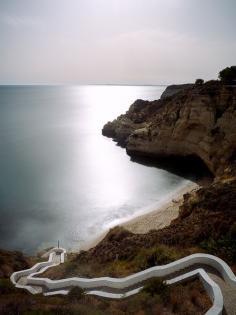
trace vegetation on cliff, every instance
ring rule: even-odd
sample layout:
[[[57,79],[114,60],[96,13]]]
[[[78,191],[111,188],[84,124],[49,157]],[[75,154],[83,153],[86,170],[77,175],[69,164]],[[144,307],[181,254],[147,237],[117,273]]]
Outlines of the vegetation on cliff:
[[[151,284],[147,287],[147,292],[141,292],[134,296],[120,301],[103,299],[98,297],[81,294],[81,290],[74,290],[67,296],[61,296],[45,297],[41,295],[32,295],[22,290],[16,289],[10,284],[9,280],[0,280],[0,314],[3,315],[81,315],[108,315],[112,314],[117,315],[147,315],[154,314],[177,315],[185,314],[188,315],[202,315],[210,308],[211,303],[200,281],[196,280],[190,283],[181,285],[176,285],[169,288],[165,295],[159,293],[158,287]]]
[[[219,79],[223,82],[227,84],[236,84],[236,66],[231,66],[226,68],[221,71],[220,71],[219,75]]]
[[[92,277],[109,275],[114,277],[125,276],[155,265],[160,265],[169,263],[187,255],[198,252],[204,252],[213,254],[219,256],[231,265],[235,270],[236,264],[235,246],[236,198],[236,180],[231,180],[223,183],[219,182],[215,183],[191,193],[185,194],[179,217],[173,221],[169,226],[159,230],[153,230],[146,234],[134,234],[121,227],[117,227],[109,231],[105,238],[96,246],[88,251],[83,251],[79,254],[72,254],[68,262],[56,268],[56,270],[49,270],[45,275],[51,278],[62,278],[66,276],[73,276],[78,275]]]
[[[34,259],[24,256],[21,252],[17,251],[11,251],[0,249],[0,278],[8,278],[15,271],[16,271],[29,268],[33,264],[34,260]]]

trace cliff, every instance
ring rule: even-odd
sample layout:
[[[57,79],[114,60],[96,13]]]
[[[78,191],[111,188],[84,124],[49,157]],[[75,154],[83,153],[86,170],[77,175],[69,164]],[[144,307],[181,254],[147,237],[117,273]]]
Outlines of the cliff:
[[[194,156],[201,159],[215,176],[221,176],[224,174],[231,174],[235,172],[236,150],[236,88],[224,85],[218,81],[209,81],[202,85],[191,85],[170,96],[164,97],[159,100],[149,102],[149,101],[138,100],[133,103],[125,114],[120,116],[112,122],[108,122],[103,128],[102,133],[106,136],[111,137],[121,145],[126,147],[127,153],[132,156],[164,157],[175,156]]]
[[[98,245],[89,252],[94,257],[102,251],[107,252],[103,257],[114,257],[115,253],[122,257],[129,257],[140,251],[141,247],[151,247],[160,244],[182,248],[190,249],[194,247],[219,256],[228,261],[231,265],[235,266],[236,260],[236,248],[235,244],[236,226],[236,100],[236,87],[224,84],[218,81],[210,81],[200,85],[192,85],[182,88],[178,92],[174,86],[167,88],[169,92],[173,89],[173,94],[168,96],[164,93],[160,100],[150,102],[141,100],[135,101],[126,113],[104,126],[102,133],[107,136],[111,137],[126,148],[128,154],[132,156],[146,156],[155,160],[161,157],[175,157],[179,164],[186,161],[186,157],[196,157],[205,164],[215,177],[214,182],[194,192],[184,195],[184,202],[180,209],[179,217],[172,221],[168,227],[142,235],[128,233],[127,231],[113,231]]]
[[[187,89],[194,86],[192,85],[194,84],[180,84],[176,85],[169,85],[162,94],[160,98],[163,99],[167,97],[169,97],[179,92]]]

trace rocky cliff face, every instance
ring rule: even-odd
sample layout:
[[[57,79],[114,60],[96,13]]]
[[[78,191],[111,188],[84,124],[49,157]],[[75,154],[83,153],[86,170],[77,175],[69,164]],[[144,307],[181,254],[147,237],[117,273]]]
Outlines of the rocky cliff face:
[[[194,84],[179,84],[177,85],[172,85],[168,86],[162,94],[160,98],[163,99],[167,97],[169,97],[173,95],[178,93],[179,92],[187,89],[194,86],[192,85]]]
[[[210,81],[202,85],[192,85],[171,96],[152,102],[140,100],[136,101],[125,114],[120,116],[112,122],[108,122],[104,127],[102,131],[103,135],[111,137],[120,144],[126,147],[127,153],[131,155],[139,155],[156,157],[175,156],[197,156],[203,161],[214,175],[221,175],[225,173],[231,173],[235,171],[236,153],[236,88],[224,85],[218,81]]]

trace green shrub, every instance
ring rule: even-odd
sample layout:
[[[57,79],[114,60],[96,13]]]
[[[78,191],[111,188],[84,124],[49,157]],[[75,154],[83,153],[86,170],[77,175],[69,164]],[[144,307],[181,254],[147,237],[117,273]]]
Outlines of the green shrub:
[[[8,294],[18,292],[18,291],[13,285],[10,281],[11,280],[3,278],[1,279],[0,280],[0,294]]]
[[[181,253],[177,250],[164,245],[159,245],[159,246],[147,249],[141,249],[135,257],[132,262],[135,271],[142,270],[152,267],[152,266],[161,265],[167,264],[173,261],[177,260],[182,257]]]
[[[155,248],[153,253],[148,258],[148,262],[150,266],[167,264],[180,258],[180,257],[177,251],[166,246],[162,245]]]
[[[85,292],[82,288],[78,287],[73,287],[69,292],[67,296],[70,301],[77,301],[81,299],[85,294]]]
[[[219,78],[223,83],[230,84],[236,84],[236,66],[230,66],[232,67],[228,67],[219,72]]]
[[[153,296],[158,295],[161,297],[162,301],[166,302],[167,298],[168,299],[170,292],[169,287],[161,280],[157,278],[152,278],[154,279],[149,280],[144,286],[142,290],[143,292],[147,293],[153,297]]]
[[[73,274],[78,267],[78,263],[77,263],[74,261],[66,261],[64,264],[64,266],[66,274],[73,275]]]
[[[228,261],[230,263],[236,263],[236,223],[234,223],[230,228],[227,234],[222,236],[218,239],[209,238],[209,239],[201,243],[200,246],[208,252],[214,255],[217,255]]]
[[[204,80],[202,79],[196,79],[195,84],[196,85],[202,85],[204,82]]]

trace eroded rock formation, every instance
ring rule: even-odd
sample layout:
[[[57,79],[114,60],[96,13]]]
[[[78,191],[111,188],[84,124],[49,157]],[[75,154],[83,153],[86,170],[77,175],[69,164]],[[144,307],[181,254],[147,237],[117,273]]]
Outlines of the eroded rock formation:
[[[203,161],[214,175],[220,175],[234,172],[235,168],[236,152],[236,88],[224,85],[218,81],[209,81],[202,85],[191,85],[185,89],[171,96],[155,101],[148,101],[138,100],[133,103],[130,108],[125,114],[120,116],[112,122],[108,122],[104,127],[102,131],[103,135],[111,137],[121,145],[126,147],[127,153],[133,156],[141,155],[142,156],[162,157],[169,156],[197,156]]]
[[[171,85],[167,86],[167,87],[162,94],[160,98],[163,99],[167,97],[169,97],[179,92],[187,89],[194,86],[192,85],[194,84],[180,84],[176,85]]]

